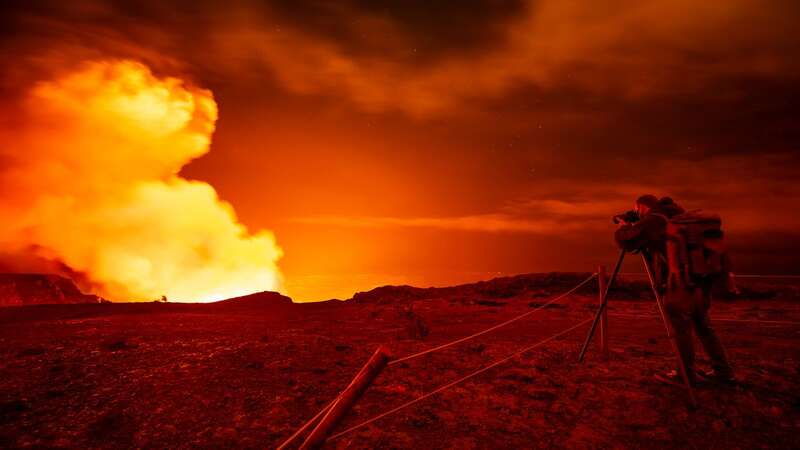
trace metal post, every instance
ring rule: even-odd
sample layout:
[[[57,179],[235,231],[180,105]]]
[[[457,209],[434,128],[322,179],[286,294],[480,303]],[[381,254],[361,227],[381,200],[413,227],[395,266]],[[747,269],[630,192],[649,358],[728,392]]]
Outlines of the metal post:
[[[603,308],[600,323],[600,346],[603,357],[606,361],[609,357],[609,347],[608,338],[609,340],[608,331],[608,308]],[[607,278],[606,267],[602,265],[598,267],[598,275],[599,297],[601,304],[603,300],[603,294],[606,290]]]
[[[665,326],[668,339],[670,343],[678,361],[679,370],[685,385],[692,406],[696,407],[697,403],[692,386],[689,380],[686,367],[682,357],[679,351],[677,343],[671,324],[666,315],[662,299],[659,293],[656,285],[652,268],[648,259],[648,255],[643,251],[641,255],[656,301],[660,315]]]
[[[621,268],[624,257],[626,252],[623,248],[620,253],[617,263],[610,279],[606,286],[600,305],[590,328],[588,335],[580,352],[578,361],[582,363],[584,357],[602,314],[605,309],[608,299],[608,294]]]
[[[351,382],[349,386],[344,390],[300,448],[302,450],[321,448],[329,436],[331,431],[352,407],[390,360],[389,352],[384,346],[380,346]]]

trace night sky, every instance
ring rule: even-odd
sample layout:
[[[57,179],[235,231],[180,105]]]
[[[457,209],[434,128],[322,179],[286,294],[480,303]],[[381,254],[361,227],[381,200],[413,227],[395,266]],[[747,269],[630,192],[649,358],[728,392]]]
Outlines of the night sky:
[[[287,292],[297,300],[339,299],[382,284],[445,285],[509,274],[548,271],[591,271],[599,264],[613,264],[616,252],[610,216],[630,208],[639,194],[669,195],[688,209],[701,208],[721,214],[738,273],[800,274],[800,186],[800,4],[796,1],[527,1],[374,1],[152,2],[80,2],[5,1],[0,12],[0,108],[5,136],[0,170],[12,165],[14,113],[28,88],[92,60],[129,59],[145,63],[156,75],[177,77],[212,92],[220,112],[209,152],[182,169],[182,177],[209,182],[250,230],[271,229],[284,254],[279,262]],[[633,258],[626,270],[641,271]],[[14,270],[14,254],[4,264]]]

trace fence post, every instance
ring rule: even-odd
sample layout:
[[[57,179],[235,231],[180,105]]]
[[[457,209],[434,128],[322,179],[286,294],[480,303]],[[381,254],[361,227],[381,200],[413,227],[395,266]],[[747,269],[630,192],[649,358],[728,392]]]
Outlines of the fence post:
[[[304,450],[321,448],[332,430],[356,402],[386,365],[391,357],[385,346],[380,346],[351,382],[349,386],[344,390],[299,449]]]
[[[600,323],[600,342],[601,352],[604,359],[609,359],[609,350],[608,341],[609,337],[608,322],[608,308],[605,308],[602,313]],[[607,275],[605,266],[601,265],[598,268],[599,297],[601,304],[603,300],[603,295],[607,286]]]

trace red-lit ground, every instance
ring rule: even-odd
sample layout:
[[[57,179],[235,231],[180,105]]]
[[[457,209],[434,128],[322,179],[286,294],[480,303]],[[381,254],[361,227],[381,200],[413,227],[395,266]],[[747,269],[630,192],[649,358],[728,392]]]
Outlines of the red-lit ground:
[[[226,306],[142,304],[138,305],[65,305],[0,309],[0,447],[182,448],[199,446],[269,448],[279,444],[342,389],[379,344],[388,344],[398,357],[472,333],[528,310],[575,284],[582,277],[563,275],[439,291],[388,289],[345,303],[291,305],[259,297]],[[619,292],[611,302],[611,360],[603,363],[593,346],[584,365],[575,361],[586,327],[329,444],[333,448],[617,448],[624,447],[719,448],[787,448],[795,445],[800,415],[800,326],[783,322],[800,322],[797,286],[783,285],[775,298],[714,303],[714,318],[774,320],[782,323],[717,322],[716,326],[742,381],[737,387],[703,386],[696,391],[702,407],[694,412],[687,409],[684,392],[656,381],[652,375],[671,368],[674,360],[659,320],[614,316],[618,314],[653,315],[655,305],[641,285]],[[342,430],[590,317],[597,297],[588,287],[576,295],[498,331],[440,352],[389,367],[337,429]],[[431,330],[429,336],[419,339],[420,321]]]

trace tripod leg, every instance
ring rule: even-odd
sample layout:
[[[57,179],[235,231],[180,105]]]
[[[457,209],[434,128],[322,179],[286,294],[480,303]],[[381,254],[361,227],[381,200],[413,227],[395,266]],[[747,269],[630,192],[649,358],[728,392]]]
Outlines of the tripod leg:
[[[625,253],[624,248],[620,253],[619,257],[611,277],[609,280],[603,295],[601,303],[595,316],[584,344],[579,355],[578,361],[582,363],[586,352],[602,314],[606,307],[608,299],[608,294],[621,268]]]
[[[646,253],[642,251],[642,260],[646,271],[655,297],[659,312],[666,329],[667,336],[670,342],[679,364],[679,369],[689,396],[692,406],[697,408],[697,403],[692,386],[688,378],[687,370],[684,362],[680,354],[675,336],[671,324],[666,315],[662,299],[656,286],[653,271]]]

